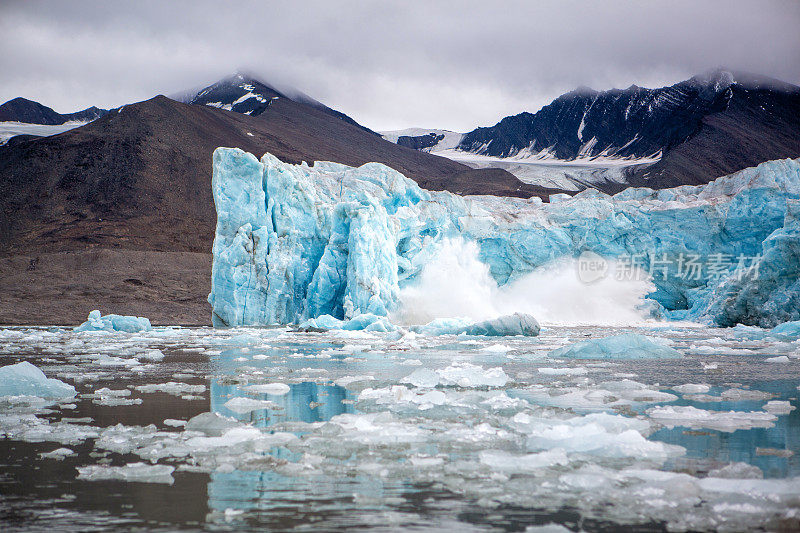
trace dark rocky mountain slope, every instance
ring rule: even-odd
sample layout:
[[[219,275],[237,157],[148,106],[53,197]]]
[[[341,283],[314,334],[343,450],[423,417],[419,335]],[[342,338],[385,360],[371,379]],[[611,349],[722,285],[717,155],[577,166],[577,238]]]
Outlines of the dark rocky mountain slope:
[[[0,323],[39,322],[76,323],[95,306],[109,312],[145,314],[158,323],[210,324],[210,313],[205,299],[210,283],[210,254],[216,219],[210,188],[212,151],[219,146],[234,146],[259,155],[269,151],[287,162],[330,160],[356,166],[371,161],[384,162],[430,189],[518,196],[545,195],[553,192],[522,183],[503,170],[475,170],[453,161],[390,143],[370,132],[318,108],[279,97],[256,117],[203,105],[188,105],[160,96],[147,101],[124,106],[86,125],[55,136],[21,141],[0,147],[0,319]]]
[[[536,113],[522,113],[504,118],[495,126],[476,129],[464,135],[457,149],[500,158],[527,154],[569,161],[578,158],[603,158],[632,159],[662,157],[654,166],[637,166],[626,169],[628,179],[622,183],[598,184],[598,188],[613,192],[630,185],[645,185],[658,188],[707,182],[718,177],[768,160],[800,156],[800,88],[774,79],[722,70],[716,70],[664,88],[650,89],[633,86],[626,89],[600,92],[582,88],[561,96]]]
[[[97,119],[109,111],[94,106],[74,113],[60,114],[48,107],[34,101],[19,97],[8,101],[0,106],[0,121],[10,121],[34,124],[57,125],[72,121],[86,122]]]
[[[195,93],[189,93],[178,100],[189,104],[210,106],[253,116],[261,115],[273,101],[280,98],[287,99],[313,108],[365,130],[374,133],[359,124],[353,119],[345,114],[330,108],[294,88],[279,90],[247,74],[238,73],[206,87]]]

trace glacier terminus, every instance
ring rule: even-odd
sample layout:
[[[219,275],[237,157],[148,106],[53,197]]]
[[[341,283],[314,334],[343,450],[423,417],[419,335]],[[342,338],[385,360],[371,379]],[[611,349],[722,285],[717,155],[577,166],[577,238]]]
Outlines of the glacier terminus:
[[[526,199],[460,195],[425,190],[395,170],[374,162],[356,168],[326,161],[292,166],[267,153],[260,159],[239,149],[219,148],[213,154],[213,194],[218,216],[213,252],[211,303],[215,327],[308,323],[313,326],[340,327],[359,317],[348,329],[391,329],[404,311],[403,292],[413,288],[442,249],[455,240],[471,245],[497,287],[510,286],[533,272],[590,255],[646,275],[650,287],[645,306],[649,315],[657,318],[698,321],[725,327],[741,324],[769,327],[800,318],[800,201],[800,159],[770,161],[718,179],[706,185],[659,190],[631,188],[612,196],[591,189],[546,203],[537,198]],[[464,317],[455,307],[452,318]]]

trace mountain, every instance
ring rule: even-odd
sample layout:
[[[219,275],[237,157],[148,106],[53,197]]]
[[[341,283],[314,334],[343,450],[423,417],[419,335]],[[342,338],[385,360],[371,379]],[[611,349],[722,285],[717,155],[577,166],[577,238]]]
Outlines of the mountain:
[[[160,96],[122,107],[86,125],[57,135],[9,143],[0,150],[0,323],[78,323],[92,308],[147,316],[157,323],[210,324],[210,313],[206,298],[209,289],[212,243],[216,220],[210,185],[212,152],[217,146],[239,147],[254,154],[273,153],[285,162],[328,160],[357,166],[373,160],[385,163],[431,189],[463,193],[547,197],[552,191],[525,184],[507,172],[498,169],[475,170],[451,160],[393,144],[359,126],[312,105],[279,96],[255,117],[206,105],[190,105]]]
[[[216,217],[210,191],[211,155],[217,146],[239,147],[253,153],[269,152],[289,163],[329,160],[355,166],[372,161],[384,162],[430,189],[466,193],[519,196],[544,195],[550,193],[522,183],[508,173],[475,170],[453,161],[396,145],[315,108],[286,99],[274,100],[267,112],[255,117],[205,106],[183,104],[160,95],[144,102],[128,105],[86,125],[61,134],[0,147],[0,244],[25,249],[32,241],[41,246],[61,247],[73,237],[91,244],[116,244],[123,234],[126,242],[151,249],[195,251],[210,251]],[[158,233],[153,234],[150,224],[157,221]],[[100,217],[105,230],[97,232]],[[141,219],[144,230],[136,225]],[[126,228],[113,229],[120,223]]]
[[[48,107],[34,101],[19,97],[8,101],[0,106],[0,122],[8,121],[33,124],[50,125],[59,125],[72,121],[85,122],[97,119],[109,111],[94,106],[74,113],[60,114]]]
[[[668,87],[649,89],[635,86],[601,92],[581,87],[559,97],[536,113],[525,112],[504,118],[494,126],[478,128],[463,135],[453,151],[434,138],[413,137],[404,143],[478,167],[498,167],[507,169],[526,182],[577,190],[592,186],[611,193],[632,185],[666,188],[684,184],[699,184],[768,160],[800,156],[800,88],[774,79],[716,69]]]
[[[767,78],[757,78],[750,75],[736,75],[728,71],[717,70],[665,88],[651,89],[632,86],[627,89],[600,92],[581,88],[561,96],[535,114],[523,113],[505,118],[493,127],[476,129],[466,134],[459,144],[458,149],[484,155],[498,157],[516,156],[525,151],[533,155],[548,155],[562,160],[598,156],[629,158],[651,157],[668,151],[685,142],[702,128],[702,120],[710,115],[724,112],[739,101],[751,99],[753,104],[772,108],[777,105],[779,110],[765,109],[764,117],[800,101],[800,88]],[[794,119],[800,120],[794,107]]]
[[[345,114],[330,108],[298,90],[293,88],[285,88],[281,91],[247,74],[238,73],[199,90],[196,93],[192,92],[179,96],[177,100],[194,105],[204,105],[254,116],[261,115],[273,101],[282,98],[306,105],[372,133],[369,129],[362,126]]]

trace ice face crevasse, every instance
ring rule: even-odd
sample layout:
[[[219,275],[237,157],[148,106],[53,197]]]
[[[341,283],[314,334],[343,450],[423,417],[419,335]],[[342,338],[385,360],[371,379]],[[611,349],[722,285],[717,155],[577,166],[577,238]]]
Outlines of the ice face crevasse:
[[[414,283],[445,239],[462,239],[477,243],[480,259],[500,286],[520,278],[539,267],[589,251],[606,258],[637,258],[643,270],[652,270],[656,290],[649,296],[667,318],[715,321],[723,326],[738,322],[770,327],[781,321],[800,319],[800,307],[783,305],[798,299],[796,204],[800,196],[800,160],[776,160],[720,178],[706,185],[660,190],[633,188],[611,196],[590,189],[551,205],[535,199],[466,196],[422,190],[416,183],[382,164],[369,163],[356,168],[329,162],[318,162],[313,166],[284,164],[268,153],[260,160],[238,149],[218,148],[214,153],[212,187],[218,218],[215,238],[212,291],[209,297],[215,326],[293,323],[326,315],[345,320],[366,313],[385,317],[398,308],[400,289]],[[737,275],[738,257],[756,257],[762,277]],[[692,257],[701,263],[700,271],[687,276],[685,262]]]

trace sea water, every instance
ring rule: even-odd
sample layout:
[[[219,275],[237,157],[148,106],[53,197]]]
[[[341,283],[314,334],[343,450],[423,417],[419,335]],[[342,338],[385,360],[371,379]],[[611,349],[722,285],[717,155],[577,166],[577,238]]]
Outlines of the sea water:
[[[654,323],[635,327],[549,326],[537,338],[429,337],[411,333],[303,332],[287,328],[158,328],[137,334],[79,333],[63,328],[11,328],[0,330],[0,367],[25,360],[77,389],[77,397],[57,400],[21,396],[0,398],[0,519],[3,531],[66,530],[79,531],[143,527],[159,529],[319,529],[518,530],[551,524],[589,531],[636,526],[643,530],[713,530],[792,529],[800,525],[800,390],[800,344],[764,338],[760,329],[712,329],[690,324]],[[548,357],[559,346],[623,333],[644,334],[679,351],[683,358],[664,360],[574,360]]]

